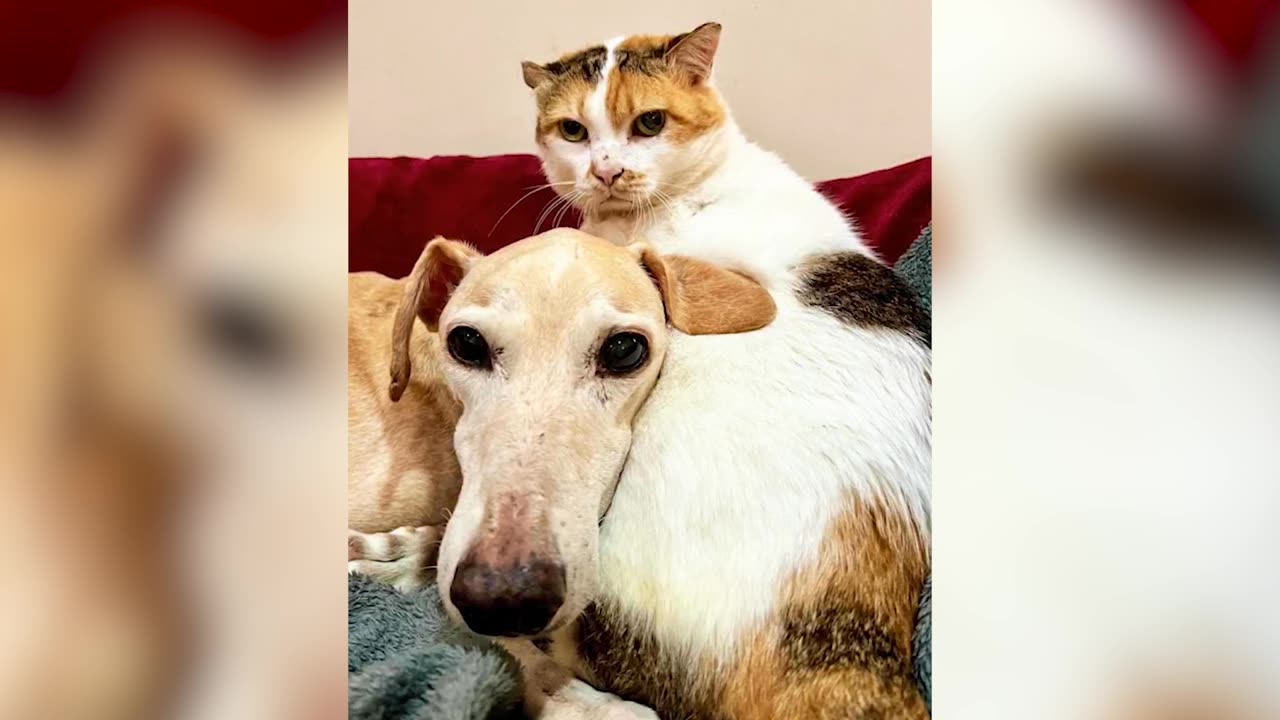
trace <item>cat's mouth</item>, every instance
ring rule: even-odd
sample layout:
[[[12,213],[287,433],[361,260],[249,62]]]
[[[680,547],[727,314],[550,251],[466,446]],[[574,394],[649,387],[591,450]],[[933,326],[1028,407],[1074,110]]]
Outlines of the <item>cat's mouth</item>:
[[[645,206],[648,199],[648,193],[641,190],[611,188],[603,191],[598,197],[595,203],[595,207],[602,211],[617,213],[631,212]]]

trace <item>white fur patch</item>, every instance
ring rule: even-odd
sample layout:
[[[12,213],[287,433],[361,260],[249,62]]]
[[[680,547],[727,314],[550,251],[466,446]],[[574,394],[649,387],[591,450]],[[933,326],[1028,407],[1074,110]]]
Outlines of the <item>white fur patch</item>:
[[[898,332],[850,328],[823,312],[802,306],[794,296],[795,266],[814,254],[851,251],[873,256],[843,214],[779,158],[748,141],[728,114],[722,125],[678,149],[652,140],[627,144],[623,164],[647,175],[661,194],[643,213],[585,221],[581,229],[621,245],[643,239],[661,252],[685,254],[744,272],[773,290],[779,313],[771,326],[746,334],[692,337],[673,333],[660,380],[637,419],[630,455],[601,531],[600,568],[602,594],[670,648],[703,657],[729,659],[736,642],[768,616],[788,575],[814,561],[831,522],[852,492],[896,508],[929,534],[931,469],[930,350]],[[617,41],[610,42],[605,80],[587,103],[593,155],[609,126],[604,100]],[[582,148],[563,143],[540,147],[549,178],[562,181],[569,165],[585,172]],[[702,178],[691,188],[676,179]]]
[[[833,319],[780,297],[778,319],[767,328],[748,334],[692,337],[674,333],[661,380],[638,417],[630,455],[601,534],[601,576],[604,593],[672,648],[727,660],[735,641],[769,615],[787,575],[814,562],[830,523],[844,507],[849,491],[880,499],[928,529],[930,506],[929,350],[899,334],[881,330],[852,330]]]
[[[603,132],[605,128],[612,128],[606,102],[608,87],[609,77],[617,62],[616,48],[625,38],[620,36],[609,40],[606,44],[606,58],[600,72],[601,78],[595,89],[588,95],[585,104],[586,123],[593,133]],[[597,138],[593,134],[592,143],[596,142]]]

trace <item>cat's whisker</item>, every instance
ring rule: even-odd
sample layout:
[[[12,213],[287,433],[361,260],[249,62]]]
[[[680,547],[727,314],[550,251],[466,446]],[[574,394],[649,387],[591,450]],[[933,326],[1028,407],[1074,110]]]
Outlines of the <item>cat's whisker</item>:
[[[561,203],[565,201],[565,196],[556,196],[542,211],[538,217],[532,234],[537,235],[545,217],[557,207]]]
[[[645,200],[646,205],[644,209],[644,213],[643,222],[641,227],[637,227],[637,232],[642,228],[647,229],[656,223],[657,218],[656,209],[655,209],[652,196],[648,196]]]
[[[568,207],[576,197],[582,193],[576,190],[568,194],[559,198],[550,205],[539,217],[534,229],[534,235],[538,234],[543,221],[552,217],[557,208]]]
[[[571,201],[569,209],[571,210],[575,208],[576,207],[576,203],[572,202]],[[579,207],[579,211],[580,213],[580,209]]]
[[[544,206],[540,212],[537,219],[540,223],[541,218],[547,213],[549,209],[554,207],[561,200],[561,196],[557,195],[549,200]],[[535,222],[535,229],[537,225]]]
[[[527,192],[516,201],[501,215],[487,235],[491,237],[493,233],[507,215],[517,206],[526,199],[541,190],[552,188],[557,185],[566,183],[548,183],[542,185],[534,186],[531,188],[526,188]],[[567,182],[572,185],[572,180]]]
[[[571,202],[563,204],[556,214],[554,220],[553,220],[549,229],[560,227],[560,223],[567,211],[572,207],[572,203]]]
[[[672,209],[673,198],[662,191],[655,188],[653,194],[659,201],[663,210],[668,211]],[[655,213],[655,224],[656,222],[656,211]]]

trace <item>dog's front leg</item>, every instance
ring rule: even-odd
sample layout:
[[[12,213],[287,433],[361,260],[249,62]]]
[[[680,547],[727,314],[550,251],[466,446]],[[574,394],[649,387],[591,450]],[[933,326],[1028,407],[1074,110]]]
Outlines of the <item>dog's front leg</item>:
[[[504,639],[498,642],[518,660],[522,668],[525,690],[524,702],[528,716],[540,720],[657,720],[658,716],[652,710],[639,704],[623,700],[615,695],[597,690],[574,676],[550,656],[537,648],[530,640],[522,638]]]
[[[439,545],[444,532],[444,526],[424,526],[420,527],[402,527],[386,533],[365,533],[348,529],[348,572],[362,574],[392,585],[403,592],[424,587],[434,582]]]

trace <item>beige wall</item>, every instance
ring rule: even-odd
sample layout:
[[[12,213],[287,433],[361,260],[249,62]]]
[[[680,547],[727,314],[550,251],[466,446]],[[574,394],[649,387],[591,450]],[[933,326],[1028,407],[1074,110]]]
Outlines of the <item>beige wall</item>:
[[[724,24],[716,66],[717,83],[747,135],[782,156],[808,178],[821,179],[856,174],[930,154],[930,9],[928,0],[763,1],[733,0],[620,2],[608,0],[540,0],[525,2],[441,2],[437,0],[353,0],[349,6],[350,151],[352,156],[464,154],[477,155],[532,151],[533,105],[518,68],[521,60],[549,61],[560,54],[621,34],[682,32],[710,19]]]

